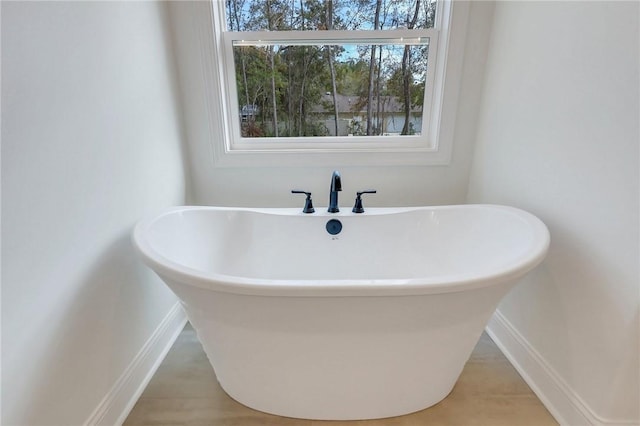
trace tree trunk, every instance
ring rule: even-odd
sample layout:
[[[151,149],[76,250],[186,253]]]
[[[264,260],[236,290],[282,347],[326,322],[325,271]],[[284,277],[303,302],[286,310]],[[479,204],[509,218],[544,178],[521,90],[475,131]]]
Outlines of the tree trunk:
[[[288,64],[287,69],[288,74],[287,95],[287,135],[292,137],[294,130],[294,112],[293,108],[294,94],[294,86],[292,70],[292,55],[291,50],[287,49],[286,59]]]
[[[302,79],[300,91],[300,97],[298,101],[299,105],[298,110],[298,136],[305,136],[305,128],[306,128],[305,124],[306,120],[304,106],[304,101],[306,78],[306,71],[304,71],[303,79]]]
[[[270,45],[268,50],[270,63],[271,73],[271,90],[272,112],[273,128],[274,136],[277,137],[279,136],[278,128],[277,113],[276,92],[275,81],[275,71],[274,46]],[[271,7],[271,2],[272,1],[268,0],[266,5],[268,29],[273,30],[272,26]]]
[[[410,46],[406,45],[404,48],[402,63],[403,83],[404,109],[405,120],[401,134],[404,135],[408,135],[410,130],[410,126],[411,94],[410,90],[411,84],[410,77],[411,79],[410,52]],[[416,5],[412,19],[407,26],[408,29],[413,29],[417,21],[421,0],[416,0]]]
[[[378,97],[377,95],[376,116],[376,120],[375,135],[381,135],[382,133],[381,129],[382,127],[380,120],[381,103],[382,99],[380,87],[381,76],[382,62],[382,47],[380,47],[378,55],[378,66],[376,83],[377,91]]]
[[[275,80],[275,72],[274,47],[270,45],[269,50],[270,63],[271,71],[271,97],[273,113],[272,112],[273,126],[274,136],[277,137],[279,136],[278,126],[277,111],[277,102]]]
[[[301,46],[302,58],[301,63],[301,67],[298,71],[300,80],[300,91],[298,100],[298,136],[306,136],[306,126],[307,122],[306,117],[306,109],[305,100],[309,68],[311,59],[307,52],[307,46]]]
[[[335,68],[333,58],[333,46],[327,46],[328,59],[331,77],[332,85],[332,91],[334,111],[334,116],[335,136],[338,136],[339,131],[338,126],[339,121],[338,118],[339,111],[338,110],[337,92],[336,77]],[[333,0],[328,0],[327,3],[326,16],[327,26],[327,30],[333,30]]]
[[[409,77],[410,79],[409,61],[410,55],[409,46],[404,46],[404,52],[402,62],[403,86],[403,95],[404,123],[401,135],[409,135],[409,125],[411,104],[410,99],[410,84]]]
[[[329,65],[330,69],[332,84],[332,91],[334,111],[334,116],[335,136],[338,136],[339,129],[338,128],[339,119],[338,115],[339,113],[338,108],[337,89],[335,68],[333,58],[332,46],[328,46]]]
[[[372,117],[373,109],[374,85],[374,75],[376,60],[376,45],[371,45],[371,51],[369,69],[368,101],[367,104],[367,120],[366,135],[373,135]],[[374,30],[377,30],[379,26],[380,13],[382,2],[382,0],[377,0],[376,5],[374,25]]]

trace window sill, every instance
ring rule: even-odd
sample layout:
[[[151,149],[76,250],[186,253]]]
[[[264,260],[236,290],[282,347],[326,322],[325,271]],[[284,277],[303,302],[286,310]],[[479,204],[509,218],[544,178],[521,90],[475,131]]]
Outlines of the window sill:
[[[446,165],[450,163],[450,151],[414,148],[398,150],[399,149],[365,149],[318,149],[246,150],[227,150],[219,152],[214,152],[215,165],[219,167],[290,167],[329,166],[390,166],[413,165]],[[220,144],[213,148],[220,147]]]

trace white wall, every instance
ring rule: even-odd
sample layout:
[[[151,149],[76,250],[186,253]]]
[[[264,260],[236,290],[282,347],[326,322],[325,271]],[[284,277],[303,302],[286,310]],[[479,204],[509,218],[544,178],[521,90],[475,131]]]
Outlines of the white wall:
[[[185,176],[180,143],[182,138],[164,6],[153,2],[2,2],[2,421],[6,425],[78,425],[86,421],[174,305],[175,297],[135,256],[130,241],[130,232],[137,219],[162,207],[185,203]]]
[[[207,91],[203,85],[201,47],[193,15],[203,13],[194,2],[174,2],[171,7],[185,114],[185,120],[193,177],[193,200],[196,204],[250,206],[303,206],[303,199],[290,193],[291,189],[298,188],[313,192],[314,205],[327,206],[332,169],[337,168],[342,174],[343,191],[340,195],[340,206],[351,208],[357,190],[375,188],[379,193],[368,198],[366,205],[427,205],[463,203],[466,195],[481,85],[487,41],[489,33],[492,4],[484,2],[472,2],[467,33],[462,83],[455,131],[452,163],[447,166],[417,167],[324,167],[249,167],[219,168],[214,165],[211,144],[219,142],[217,134],[208,128],[204,96]]]
[[[540,217],[550,228],[552,242],[547,259],[531,278],[511,292],[498,311],[557,377],[557,384],[564,386],[566,395],[589,422],[638,424],[639,272],[639,183],[639,65],[638,2],[497,2],[486,72],[477,141],[467,201],[509,204],[529,210]],[[585,424],[564,411],[569,423]]]

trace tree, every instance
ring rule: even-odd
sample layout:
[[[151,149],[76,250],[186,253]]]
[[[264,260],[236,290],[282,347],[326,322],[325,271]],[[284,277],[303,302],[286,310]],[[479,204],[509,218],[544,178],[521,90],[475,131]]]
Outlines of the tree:
[[[367,104],[367,122],[366,131],[367,135],[373,135],[372,120],[372,113],[374,90],[374,75],[376,59],[376,45],[371,45],[369,72],[369,80]],[[376,0],[376,5],[374,19],[374,30],[379,28],[380,12],[382,4],[382,0]]]
[[[245,0],[227,0],[227,10],[230,12],[227,14],[228,26],[231,31],[235,30],[242,31],[242,23],[244,20],[243,12],[245,3]],[[245,92],[245,105],[250,105],[247,80],[246,65],[243,53],[242,53],[241,49],[238,53],[238,57],[242,74],[242,80],[244,84]]]
[[[402,62],[403,84],[403,95],[405,119],[403,128],[401,134],[405,135],[409,134],[410,128],[409,129],[411,105],[411,95],[410,91],[413,75],[410,69],[410,61],[411,57],[409,45],[405,45]],[[413,17],[407,23],[407,28],[412,30],[415,26],[417,21],[421,0],[416,0]]]
[[[339,113],[338,108],[337,93],[336,74],[333,57],[333,46],[329,45],[327,48],[327,53],[330,72],[331,78],[332,92],[334,116],[335,135],[337,136],[339,131],[338,126]],[[333,30],[333,0],[328,0],[326,3],[326,30]]]

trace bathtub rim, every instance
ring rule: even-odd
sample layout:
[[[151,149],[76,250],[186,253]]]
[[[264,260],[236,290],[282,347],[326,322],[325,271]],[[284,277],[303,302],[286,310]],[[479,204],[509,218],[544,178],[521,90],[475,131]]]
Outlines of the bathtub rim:
[[[242,295],[299,297],[310,296],[403,296],[448,293],[476,289],[499,284],[520,278],[540,264],[546,255],[550,244],[550,235],[547,227],[538,217],[524,210],[509,206],[493,204],[461,204],[457,205],[399,207],[374,207],[361,214],[355,214],[350,212],[328,213],[321,207],[312,215],[330,218],[369,215],[381,215],[423,210],[466,209],[491,209],[508,211],[522,219],[531,226],[535,236],[528,252],[506,267],[488,274],[452,274],[447,276],[401,279],[284,279],[280,280],[244,277],[210,272],[204,272],[175,262],[156,251],[144,237],[145,232],[151,228],[156,221],[167,215],[188,211],[206,210],[227,211],[246,211],[267,214],[306,216],[299,208],[268,208],[213,206],[175,206],[166,208],[144,218],[137,223],[132,233],[132,242],[136,252],[140,255],[144,263],[152,269],[161,277],[177,282],[210,290]]]

